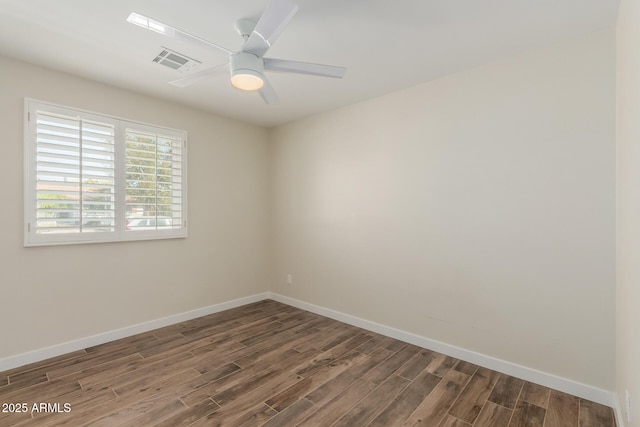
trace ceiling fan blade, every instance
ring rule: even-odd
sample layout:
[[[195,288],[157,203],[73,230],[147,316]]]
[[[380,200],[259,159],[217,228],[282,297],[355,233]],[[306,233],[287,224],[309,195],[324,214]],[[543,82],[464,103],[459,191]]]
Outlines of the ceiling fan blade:
[[[262,87],[259,91],[260,95],[264,101],[268,104],[275,104],[279,102],[279,99],[273,88],[267,79],[263,78],[264,83]]]
[[[191,42],[208,48],[213,47],[230,54],[235,53],[228,49],[209,41],[169,25],[140,14],[132,12],[127,19],[128,22],[146,29],[166,36]]]
[[[242,50],[260,57],[269,49],[298,10],[298,6],[289,0],[271,0],[255,27],[244,46]]]
[[[264,66],[264,70],[303,74],[312,75],[335,78],[342,78],[346,72],[346,68],[319,64],[286,60],[269,58],[263,58]]]
[[[169,82],[171,84],[178,87],[185,87],[205,79],[214,75],[225,69],[227,63],[205,69],[201,71],[197,72],[176,80]]]

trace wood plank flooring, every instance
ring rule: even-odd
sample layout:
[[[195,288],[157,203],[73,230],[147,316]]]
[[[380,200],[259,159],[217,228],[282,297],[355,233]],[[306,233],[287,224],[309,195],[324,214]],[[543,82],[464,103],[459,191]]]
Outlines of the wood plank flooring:
[[[23,367],[0,373],[0,403],[6,412],[0,412],[0,426],[336,426],[352,427],[373,426],[494,427],[615,427],[614,415],[611,408],[572,396],[270,300],[266,300],[75,352]],[[26,412],[15,412],[17,403]]]

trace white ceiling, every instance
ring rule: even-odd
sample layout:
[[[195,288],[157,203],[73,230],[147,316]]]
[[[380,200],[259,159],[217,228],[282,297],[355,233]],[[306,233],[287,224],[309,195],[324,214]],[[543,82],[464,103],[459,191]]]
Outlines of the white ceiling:
[[[191,106],[217,114],[265,126],[273,126],[408,87],[458,71],[543,45],[615,25],[619,0],[295,0],[300,9],[266,56],[348,67],[347,73],[343,80],[278,73],[266,74],[281,99],[278,105],[265,105],[258,94],[242,92],[232,87],[224,73],[183,89],[166,83],[185,75],[152,62],[163,45],[203,62],[191,72],[228,61],[225,52],[204,49],[148,31],[127,23],[126,19],[131,10],[146,15],[235,51],[241,48],[242,40],[232,25],[239,18],[258,19],[269,0],[0,0],[0,54]]]

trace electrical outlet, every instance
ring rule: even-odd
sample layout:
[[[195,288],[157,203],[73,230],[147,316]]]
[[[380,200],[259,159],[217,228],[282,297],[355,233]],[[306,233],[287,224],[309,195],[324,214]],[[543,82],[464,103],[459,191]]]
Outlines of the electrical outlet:
[[[631,422],[631,399],[630,392],[627,390],[625,390],[625,398],[626,408],[627,422]]]
[[[289,274],[287,276],[287,284],[290,285],[292,284],[292,276],[293,275]]]

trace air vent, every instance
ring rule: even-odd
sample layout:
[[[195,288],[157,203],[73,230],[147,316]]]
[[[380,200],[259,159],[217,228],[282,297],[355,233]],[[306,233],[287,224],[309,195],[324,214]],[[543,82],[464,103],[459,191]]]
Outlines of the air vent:
[[[182,71],[186,71],[202,63],[201,62],[182,54],[167,48],[163,46],[162,49],[163,49],[152,61],[175,70]]]

